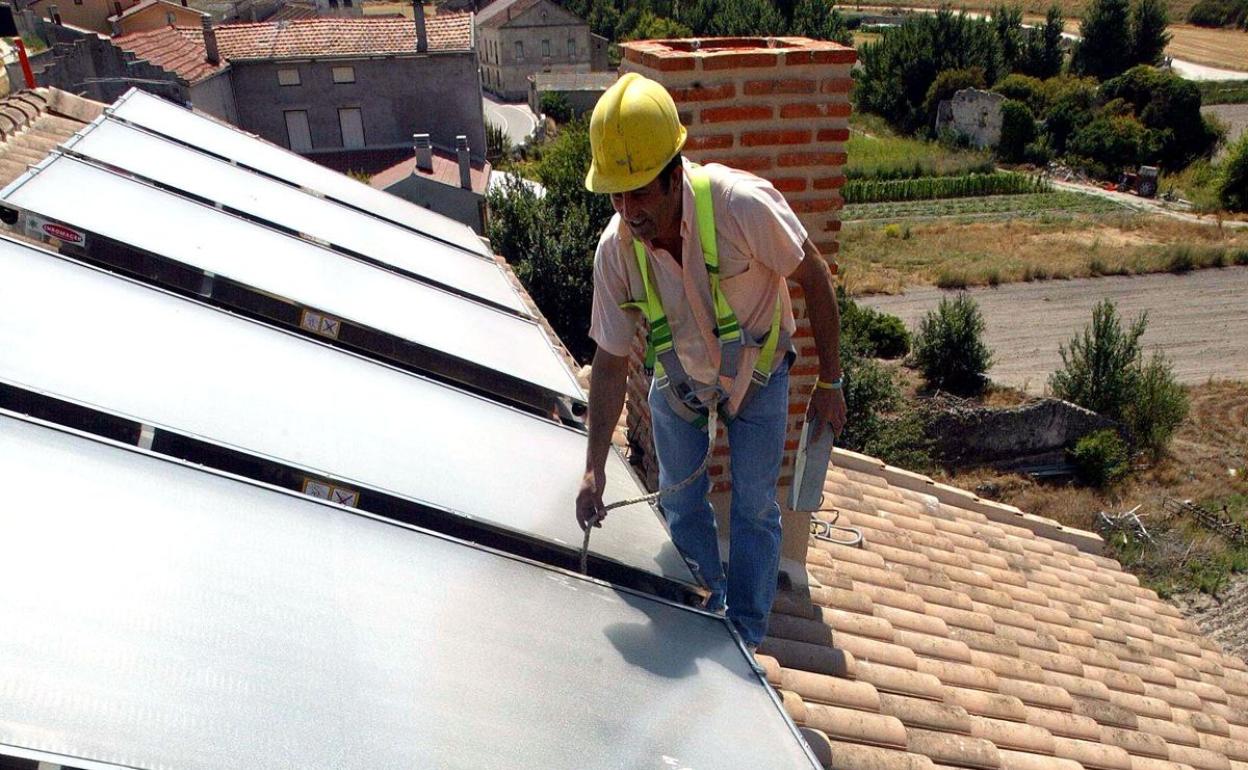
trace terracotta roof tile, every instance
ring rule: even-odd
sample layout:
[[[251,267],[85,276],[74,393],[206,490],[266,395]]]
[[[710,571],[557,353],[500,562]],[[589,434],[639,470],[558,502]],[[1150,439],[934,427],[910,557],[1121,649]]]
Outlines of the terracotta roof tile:
[[[329,56],[350,56],[412,53],[416,52],[416,31],[413,21],[400,16],[364,16],[351,18],[320,17],[274,22],[227,24],[215,28],[221,55],[230,60],[247,59],[297,58]],[[440,13],[425,20],[430,52],[471,50],[473,37],[470,13]]]
[[[167,26],[158,29],[136,32],[112,38],[113,44],[139,58],[176,75],[189,84],[194,84],[217,74],[229,65],[224,59],[215,65],[208,63],[201,30]]]
[[[101,114],[105,105],[53,88],[20,91],[0,100],[0,123],[6,135],[0,143],[0,186],[6,185],[27,171],[28,167],[42,161],[51,149],[71,136]]]

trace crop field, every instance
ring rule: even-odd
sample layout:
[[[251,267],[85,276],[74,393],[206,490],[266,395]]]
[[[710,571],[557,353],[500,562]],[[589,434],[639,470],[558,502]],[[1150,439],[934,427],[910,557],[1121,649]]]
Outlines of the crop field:
[[[842,221],[887,220],[891,221],[931,219],[948,217],[957,218],[1032,217],[1057,214],[1100,214],[1123,210],[1123,206],[1107,198],[1065,191],[918,201],[906,201],[864,204],[847,204],[842,211]]]
[[[1051,188],[1047,181],[1040,176],[1009,172],[949,176],[925,177],[906,179],[876,180],[850,180],[842,190],[842,196],[847,203],[869,203],[975,197],[1046,192]]]
[[[1197,85],[1202,94],[1202,106],[1225,104],[1241,104],[1248,103],[1248,79],[1243,80],[1225,81],[1199,81]]]
[[[845,172],[848,179],[871,179],[882,180],[940,176],[960,176],[973,173],[988,173],[994,170],[993,158],[986,152],[948,149],[936,143],[896,136],[882,119],[868,115],[857,115],[851,119],[852,132],[847,145],[848,161]]]

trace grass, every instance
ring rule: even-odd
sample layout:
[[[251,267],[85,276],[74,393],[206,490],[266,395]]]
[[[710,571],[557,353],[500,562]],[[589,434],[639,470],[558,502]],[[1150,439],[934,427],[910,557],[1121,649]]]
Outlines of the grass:
[[[1237,104],[1248,103],[1248,79],[1231,81],[1195,81],[1201,93],[1203,105],[1226,104]]]
[[[1192,590],[1216,594],[1233,574],[1248,572],[1248,548],[1231,542],[1184,516],[1168,518],[1161,509],[1164,498],[1195,501],[1208,510],[1222,512],[1240,523],[1248,521],[1248,421],[1248,383],[1214,382],[1188,388],[1193,408],[1175,436],[1169,454],[1153,465],[1141,467],[1113,488],[1097,490],[1071,485],[1040,484],[1025,477],[982,469],[963,472],[942,478],[964,489],[977,490],[1034,514],[1049,517],[1076,528],[1094,530],[1098,511],[1122,512],[1138,505],[1152,541],[1106,533],[1106,555],[1117,559],[1146,585],[1164,596]]]
[[[1107,198],[1066,191],[1054,192],[950,199],[869,204],[847,204],[842,211],[842,220],[846,222],[864,220],[897,219],[922,219],[946,217],[986,218],[1007,216],[1012,218],[1048,215],[1096,214],[1123,211],[1125,207]]]
[[[935,284],[950,289],[1012,282],[1165,272],[1248,263],[1248,231],[1225,229],[1139,213],[1121,211],[1113,213],[1012,216],[1001,219],[952,217],[926,221],[910,219],[890,222],[877,219],[848,222],[843,226],[838,261],[847,289],[854,294],[901,292],[906,286]]]
[[[848,160],[845,171],[848,179],[867,179],[884,180],[939,176],[958,176],[974,173],[991,173],[994,169],[992,157],[986,152],[948,149],[935,142],[917,140],[896,135],[880,117],[869,115],[856,115],[851,118],[851,135],[847,145]]]
[[[862,179],[850,180],[841,191],[844,200],[851,203],[889,202],[1021,194],[1041,192],[1051,189],[1049,183],[1042,177],[1012,172],[993,172],[951,176],[931,176],[906,179]]]

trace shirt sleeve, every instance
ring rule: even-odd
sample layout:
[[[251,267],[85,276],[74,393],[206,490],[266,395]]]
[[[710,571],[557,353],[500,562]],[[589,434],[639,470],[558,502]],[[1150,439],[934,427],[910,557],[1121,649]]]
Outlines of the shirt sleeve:
[[[630,300],[627,272],[619,254],[619,240],[616,236],[617,223],[614,217],[601,237],[595,254],[593,270],[593,295],[589,335],[597,345],[611,355],[622,357],[628,355],[637,327],[637,313],[621,308],[621,304]]]
[[[781,276],[789,276],[804,258],[803,244],[807,238],[807,231],[780,192],[770,183],[760,178],[739,179],[730,189],[728,209],[753,257]]]

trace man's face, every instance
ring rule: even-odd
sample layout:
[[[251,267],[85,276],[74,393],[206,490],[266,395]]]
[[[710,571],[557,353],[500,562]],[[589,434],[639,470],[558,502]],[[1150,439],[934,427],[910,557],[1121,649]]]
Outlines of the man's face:
[[[681,169],[677,168],[671,174],[665,191],[663,178],[657,178],[645,186],[636,190],[611,195],[612,204],[635,236],[649,243],[661,238],[674,238],[679,236],[682,188],[681,181]]]

